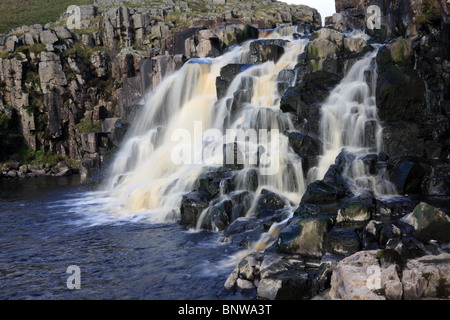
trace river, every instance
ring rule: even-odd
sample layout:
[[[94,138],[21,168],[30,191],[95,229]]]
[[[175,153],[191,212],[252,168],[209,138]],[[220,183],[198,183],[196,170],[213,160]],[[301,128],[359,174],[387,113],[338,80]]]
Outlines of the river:
[[[177,223],[150,223],[141,219],[110,219],[107,212],[102,212],[102,195],[89,190],[87,186],[79,185],[79,176],[56,178],[52,177],[21,180],[0,180],[0,299],[89,299],[102,299],[189,300],[216,299],[216,295],[235,265],[227,260],[237,251],[236,247],[218,242],[218,234],[207,232],[190,232]],[[71,265],[79,266],[81,289],[68,290],[67,279],[72,275],[66,272]]]

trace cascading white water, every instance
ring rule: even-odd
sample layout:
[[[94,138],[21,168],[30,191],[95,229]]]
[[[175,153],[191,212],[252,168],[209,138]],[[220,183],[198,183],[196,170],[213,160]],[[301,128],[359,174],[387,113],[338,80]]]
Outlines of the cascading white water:
[[[259,154],[261,141],[249,143],[246,135],[239,134],[251,130],[267,132],[263,153],[265,160],[258,164],[246,161],[242,169],[235,172],[236,191],[249,189],[246,184],[248,173],[257,171],[258,187],[253,193],[253,202],[246,215],[251,216],[258,197],[263,189],[268,189],[286,198],[286,208],[291,209],[299,203],[308,183],[322,178],[339,153],[344,149],[351,151],[357,158],[345,169],[344,176],[348,178],[354,194],[361,194],[368,189],[378,196],[394,194],[395,190],[382,173],[373,175],[362,161],[362,157],[382,150],[381,127],[378,120],[374,93],[376,81],[375,51],[354,64],[340,84],[334,89],[322,107],[321,136],[323,143],[323,152],[317,167],[311,169],[306,180],[303,175],[301,159],[290,147],[285,133],[294,129],[290,116],[281,112],[277,79],[282,69],[295,70],[299,55],[304,52],[309,40],[294,37],[298,27],[276,29],[263,34],[262,39],[276,39],[287,40],[284,53],[276,62],[270,61],[248,67],[234,78],[223,98],[217,101],[216,80],[224,66],[231,64],[244,64],[249,63],[251,40],[217,58],[192,59],[178,71],[166,77],[161,84],[150,93],[143,111],[135,121],[113,163],[106,188],[114,201],[113,209],[121,216],[144,214],[152,221],[162,221],[179,218],[179,209],[183,195],[192,191],[205,168],[222,167],[223,155],[214,152],[205,157],[204,149],[218,150],[223,148],[224,141],[236,143],[247,161]],[[236,110],[232,110],[237,91],[244,91],[245,101],[239,101]],[[367,123],[372,125],[375,135],[370,143],[365,136]],[[261,174],[267,162],[278,169],[270,174]],[[218,131],[222,139],[210,140],[212,128]],[[197,223],[199,229],[202,225],[202,220],[208,215],[205,209]],[[221,192],[218,202],[228,199],[230,195]],[[275,145],[278,152],[270,152]],[[174,154],[178,154],[178,159],[174,159]],[[281,133],[275,135],[271,130]],[[360,36],[352,33],[351,37]]]
[[[270,175],[259,175],[259,189],[255,192],[256,196],[264,186],[286,197],[290,203],[298,203],[305,189],[301,160],[289,147],[287,137],[282,133],[293,128],[290,118],[279,110],[280,95],[277,89],[277,75],[284,69],[294,69],[297,63],[298,57],[304,50],[308,40],[294,40],[293,35],[297,27],[277,29],[268,37],[290,40],[285,47],[285,54],[275,63],[271,61],[251,67],[237,76],[231,84],[224,98],[217,102],[215,82],[222,68],[228,64],[248,62],[250,41],[215,59],[193,59],[187,63],[178,71],[170,75],[156,88],[151,92],[143,111],[135,121],[111,167],[110,178],[106,186],[115,202],[114,206],[120,205],[116,212],[121,216],[145,213],[151,221],[163,221],[169,218],[178,218],[180,205],[183,195],[192,191],[207,162],[209,169],[216,159],[202,158],[205,145],[211,148],[211,143],[203,140],[209,129],[219,129],[224,137],[228,134],[227,141],[235,141],[239,144],[243,142],[239,135],[226,133],[227,130],[279,130],[279,135],[268,134],[266,145],[268,149],[275,145],[280,149],[278,154],[265,153],[269,163],[277,163],[278,171]],[[230,113],[229,106],[235,92],[248,84],[248,80],[252,82],[251,96],[247,104],[234,114]],[[243,170],[237,176],[237,186],[245,187],[239,177],[255,165],[246,163]],[[180,161],[174,161],[175,150],[183,151]],[[250,157],[252,149],[250,145],[245,155]],[[190,139],[181,139],[182,134]],[[216,142],[221,147],[222,142]]]
[[[378,50],[374,50],[353,65],[339,85],[331,92],[328,98],[321,108],[320,138],[323,144],[323,150],[318,165],[308,172],[308,183],[322,179],[331,165],[335,162],[336,158],[344,149],[355,156],[355,160],[351,161],[344,169],[343,175],[348,181],[352,192],[357,195],[372,192],[376,197],[391,196],[397,193],[393,184],[389,182],[383,170],[376,174],[370,173],[370,167],[361,160],[366,156],[383,151],[382,134],[382,128],[378,119],[375,95],[377,76],[375,58]]]

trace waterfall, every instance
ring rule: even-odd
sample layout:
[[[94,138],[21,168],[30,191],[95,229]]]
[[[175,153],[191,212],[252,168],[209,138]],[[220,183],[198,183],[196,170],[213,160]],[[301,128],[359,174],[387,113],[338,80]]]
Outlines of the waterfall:
[[[320,131],[323,144],[323,151],[319,163],[304,176],[301,159],[290,146],[286,133],[295,129],[289,114],[280,112],[280,102],[283,92],[279,92],[279,74],[284,70],[291,70],[295,76],[286,83],[291,86],[296,83],[298,59],[308,44],[309,39],[298,34],[300,27],[296,26],[261,32],[260,39],[246,42],[217,58],[191,59],[179,70],[166,77],[148,96],[144,108],[135,120],[111,166],[108,180],[105,185],[114,203],[117,215],[124,216],[144,214],[152,221],[159,222],[180,219],[180,205],[184,195],[194,190],[199,179],[207,170],[219,169],[224,166],[225,155],[227,160],[242,157],[241,167],[235,169],[233,177],[235,184],[234,192],[227,194],[222,183],[216,204],[222,203],[239,191],[251,191],[253,201],[246,209],[248,218],[253,215],[257,200],[263,190],[268,190],[284,198],[286,211],[292,213],[300,201],[308,183],[322,178],[339,153],[345,149],[356,157],[345,169],[344,176],[348,179],[355,194],[361,194],[369,190],[376,196],[394,194],[395,190],[381,172],[374,175],[363,161],[364,157],[382,151],[381,126],[378,120],[375,97],[376,73],[375,50],[354,64],[323,105]],[[252,41],[283,41],[284,53],[277,59],[252,65]],[[219,100],[217,96],[216,80],[220,75],[222,68],[231,64],[246,65],[228,85],[227,91]],[[200,228],[208,215],[207,208],[199,215],[196,228]],[[255,188],[250,190],[248,186],[249,176],[254,176]],[[355,37],[364,35],[354,33],[348,36]],[[274,226],[274,234],[279,232],[279,227]],[[232,152],[237,147],[237,156]]]
[[[375,96],[377,77],[376,55],[379,50],[375,49],[353,65],[340,83],[331,93],[321,108],[320,138],[323,144],[323,150],[318,165],[308,171],[307,183],[322,179],[330,166],[335,163],[336,157],[344,150],[353,155],[355,159],[346,164],[343,174],[349,183],[352,192],[356,195],[371,193],[377,197],[396,195],[395,186],[388,181],[385,171],[381,168],[378,173],[373,173],[369,165],[362,160],[383,151],[382,128],[377,115],[377,108]]]
[[[270,189],[287,198],[286,205],[298,203],[305,189],[301,160],[289,146],[285,132],[294,128],[289,116],[281,112],[279,106],[281,95],[278,91],[277,76],[283,69],[295,69],[299,56],[307,45],[307,39],[293,39],[298,27],[276,29],[259,39],[286,39],[285,52],[276,62],[270,61],[252,66],[235,77],[223,98],[217,99],[215,82],[224,66],[231,64],[249,64],[251,40],[217,58],[191,59],[179,70],[166,77],[149,95],[145,106],[134,122],[112,164],[105,187],[118,207],[116,213],[121,216],[144,214],[152,221],[158,222],[179,218],[182,196],[192,191],[199,177],[207,169],[223,166],[223,157],[217,151],[223,147],[223,141],[234,141],[246,159],[241,170],[235,174],[237,189],[246,189],[244,179],[249,170],[257,170],[259,188],[255,192],[255,198],[263,188]],[[240,90],[247,91],[245,101],[238,101],[238,110],[229,110],[235,98],[234,93]],[[263,149],[260,140],[248,142],[250,132],[265,133]],[[275,166],[276,170],[267,174],[262,173],[268,165]],[[258,154],[256,162],[247,161]],[[226,198],[227,194],[221,194],[221,198]]]

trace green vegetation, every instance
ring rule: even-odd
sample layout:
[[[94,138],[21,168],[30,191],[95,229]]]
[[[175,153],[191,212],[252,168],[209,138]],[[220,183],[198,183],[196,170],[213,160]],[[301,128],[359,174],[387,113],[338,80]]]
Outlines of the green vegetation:
[[[40,24],[44,25],[49,22],[56,21],[66,10],[71,5],[81,5],[92,4],[94,0],[24,0],[20,1],[14,0],[0,0],[0,33],[9,33],[14,28],[20,27],[24,25]]]
[[[35,151],[27,146],[23,145],[18,152],[18,158],[22,164],[34,165],[38,165],[43,164],[53,166],[57,165],[59,162],[64,161],[73,168],[78,168],[82,165],[80,161],[76,161],[70,158],[69,157],[51,153],[42,149]]]
[[[103,46],[96,46],[92,48],[86,46],[80,41],[76,41],[73,47],[63,52],[66,57],[72,56],[75,54],[83,60],[83,64],[86,66],[91,66],[90,57],[94,52],[98,51],[102,51],[106,52],[110,50],[107,47]]]
[[[439,25],[441,21],[441,16],[440,5],[438,0],[424,0],[422,3],[421,10],[421,14],[416,17],[415,24],[420,28],[421,28],[428,24],[435,25]]]
[[[182,13],[175,12],[167,16],[166,21],[173,26],[171,29],[172,32],[175,33],[179,31],[183,30],[189,27],[191,23],[187,20],[183,18],[183,13]]]
[[[101,132],[102,130],[102,121],[97,121],[85,118],[78,124],[78,128],[81,134],[84,133],[97,132]]]

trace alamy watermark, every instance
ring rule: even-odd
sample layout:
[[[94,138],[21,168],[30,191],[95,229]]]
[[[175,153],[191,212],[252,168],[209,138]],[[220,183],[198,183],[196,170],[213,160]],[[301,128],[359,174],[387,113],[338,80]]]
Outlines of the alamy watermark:
[[[66,13],[70,15],[67,19],[67,23],[66,24],[68,29],[72,30],[73,29],[80,29],[81,27],[81,10],[80,6],[72,5],[67,8]]]
[[[81,271],[80,267],[75,265],[72,265],[67,268],[66,273],[71,275],[67,278],[66,284],[67,288],[70,290],[78,289],[77,290],[81,289]]]
[[[381,10],[379,6],[375,5],[369,5],[371,6],[367,7],[366,14],[366,25],[368,29],[372,30],[377,29],[381,29]]]
[[[172,162],[177,165],[186,164],[211,165],[257,165],[261,175],[272,175],[277,174],[280,166],[279,160],[280,152],[280,134],[278,129],[273,129],[269,130],[265,129],[256,130],[252,129],[227,129],[225,136],[220,129],[208,129],[203,133],[202,122],[195,121],[193,135],[188,129],[176,129],[171,136],[171,140],[177,144],[172,150],[171,155]]]

